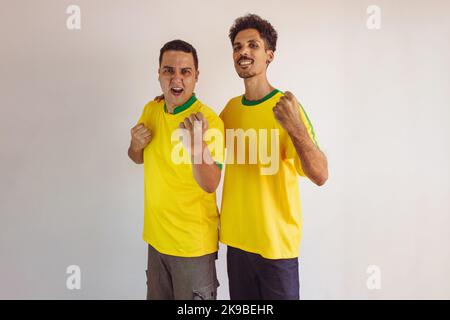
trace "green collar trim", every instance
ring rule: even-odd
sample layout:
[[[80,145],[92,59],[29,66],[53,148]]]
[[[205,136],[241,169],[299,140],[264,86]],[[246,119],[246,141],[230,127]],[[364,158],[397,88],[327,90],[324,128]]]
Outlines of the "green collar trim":
[[[195,93],[194,92],[190,99],[180,106],[175,107],[173,113],[173,115],[177,114],[189,108],[194,103],[198,100],[197,99],[195,95]],[[164,103],[164,112],[167,113],[168,113],[166,105],[166,103]]]
[[[242,104],[248,106],[254,106],[264,102],[269,99],[273,97],[276,94],[281,91],[277,89],[274,89],[273,91],[261,99],[257,100],[247,100],[245,97],[245,95],[242,95]]]

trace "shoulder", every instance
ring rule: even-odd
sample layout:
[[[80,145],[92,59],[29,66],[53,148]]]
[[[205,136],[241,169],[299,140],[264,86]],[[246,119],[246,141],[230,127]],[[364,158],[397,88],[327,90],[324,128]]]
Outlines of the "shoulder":
[[[156,111],[165,109],[164,108],[164,100],[160,102],[156,102],[155,100],[151,100],[145,104],[142,111],[142,115],[144,116],[148,116]]]
[[[210,125],[210,126],[219,128],[223,127],[223,123],[221,119],[213,109],[199,101],[199,106],[197,110],[203,114]]]
[[[242,104],[242,99],[243,95],[239,95],[241,96],[232,97],[234,98],[229,99],[222,111],[220,115],[221,118],[223,119],[223,118],[226,114],[230,112],[234,109]]]
[[[233,106],[240,105],[242,103],[242,99],[243,95],[239,95],[239,96],[234,97],[230,99],[229,100],[225,106],[225,108],[223,109],[229,108]]]
[[[278,101],[281,97],[285,96],[285,93],[282,91],[278,89],[277,90],[277,91],[273,96],[272,98],[276,101]]]
[[[154,101],[156,100],[151,100],[144,105],[141,117],[146,120],[149,121],[152,116],[156,113],[154,112],[163,111],[164,107],[164,101],[158,102]]]
[[[152,101],[147,102],[144,107],[144,111],[153,111],[158,109],[163,108],[164,104],[164,100],[158,102],[154,100],[150,100]]]
[[[206,117],[212,117],[210,118],[218,117],[217,113],[210,107],[198,100],[199,105],[197,109],[198,111],[203,113]]]

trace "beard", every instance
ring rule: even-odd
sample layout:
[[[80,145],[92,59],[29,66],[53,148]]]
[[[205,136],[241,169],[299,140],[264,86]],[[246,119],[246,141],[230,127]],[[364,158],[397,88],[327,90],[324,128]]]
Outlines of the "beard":
[[[251,78],[255,76],[256,76],[256,72],[249,71],[243,70],[245,71],[239,71],[237,72],[239,77],[243,79]]]

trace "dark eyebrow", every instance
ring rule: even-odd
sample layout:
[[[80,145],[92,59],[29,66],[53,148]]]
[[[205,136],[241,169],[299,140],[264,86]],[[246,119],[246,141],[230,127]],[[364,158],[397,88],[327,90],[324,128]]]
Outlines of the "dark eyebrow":
[[[256,39],[251,39],[246,42],[250,43],[255,42],[257,43],[260,43],[260,40]],[[239,42],[235,42],[234,44],[233,42],[233,47],[237,45],[238,45],[242,44]]]
[[[162,69],[168,69],[173,70],[174,68],[175,67],[167,66],[163,66]],[[192,68],[190,67],[185,67],[181,68],[181,70],[192,70]]]

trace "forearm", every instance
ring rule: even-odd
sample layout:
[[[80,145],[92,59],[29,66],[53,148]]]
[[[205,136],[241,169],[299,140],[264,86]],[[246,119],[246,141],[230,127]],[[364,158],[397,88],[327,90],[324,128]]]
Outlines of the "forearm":
[[[131,160],[137,164],[142,164],[143,162],[143,149],[139,150],[136,150],[130,142],[130,145],[128,151],[128,155]]]
[[[191,159],[193,174],[194,177],[199,186],[205,191],[209,193],[213,193],[217,188],[219,184],[221,176],[221,171],[219,167],[215,163],[211,156],[208,148],[204,142],[203,149],[203,158],[199,154],[196,159],[194,155]],[[193,161],[197,159],[202,160],[200,161]],[[197,164],[196,162],[201,162]]]
[[[289,135],[295,147],[297,153],[301,161],[303,171],[307,177],[317,185],[320,186],[326,182],[328,178],[328,166],[327,159],[325,155],[313,142],[306,131],[302,130],[293,130]]]

